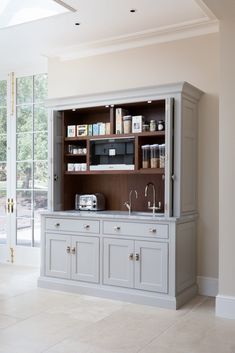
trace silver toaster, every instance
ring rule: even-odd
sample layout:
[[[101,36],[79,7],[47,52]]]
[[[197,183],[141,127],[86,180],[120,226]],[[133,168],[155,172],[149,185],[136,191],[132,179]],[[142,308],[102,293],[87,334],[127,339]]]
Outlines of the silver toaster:
[[[103,194],[99,193],[94,193],[96,194],[76,194],[75,199],[75,210],[98,211],[106,209],[105,208],[105,199]]]

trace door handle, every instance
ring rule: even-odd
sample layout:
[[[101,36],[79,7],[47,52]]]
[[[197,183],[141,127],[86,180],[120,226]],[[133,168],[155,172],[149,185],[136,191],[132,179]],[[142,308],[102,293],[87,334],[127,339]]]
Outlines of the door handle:
[[[70,253],[70,246],[67,246],[66,251],[68,253]]]
[[[140,260],[140,256],[137,252],[135,255],[135,260],[138,261]]]
[[[72,248],[71,249],[71,254],[76,254],[76,248],[74,247]]]

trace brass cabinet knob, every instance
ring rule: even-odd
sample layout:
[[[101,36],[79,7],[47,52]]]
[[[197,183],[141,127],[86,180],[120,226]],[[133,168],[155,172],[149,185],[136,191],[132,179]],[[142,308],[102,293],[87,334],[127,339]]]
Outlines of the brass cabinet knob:
[[[89,224],[85,224],[84,227],[84,229],[89,229],[90,227],[90,225]]]
[[[72,250],[71,251],[70,250],[71,254],[76,254],[76,248],[74,247],[70,249]]]
[[[138,261],[140,260],[140,256],[137,252],[135,255],[135,260]]]
[[[67,246],[66,251],[68,253],[70,253],[70,246]]]
[[[122,228],[119,226],[115,226],[114,229],[116,231],[118,231]]]
[[[130,254],[129,255],[129,260],[131,260],[132,261],[134,257],[133,253],[132,253]]]
[[[60,223],[56,223],[55,226],[55,227],[59,227],[60,225]]]
[[[149,232],[154,233],[155,233],[157,232],[156,228],[151,228],[150,227]]]

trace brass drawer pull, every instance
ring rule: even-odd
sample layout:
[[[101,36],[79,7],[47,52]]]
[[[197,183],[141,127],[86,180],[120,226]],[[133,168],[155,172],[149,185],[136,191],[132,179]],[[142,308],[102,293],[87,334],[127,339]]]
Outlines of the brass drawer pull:
[[[114,229],[116,231],[118,231],[122,228],[119,226],[115,226]]]
[[[88,230],[90,227],[90,225],[89,224],[85,224],[84,226],[85,227],[83,228]]]
[[[130,255],[129,253],[129,260],[131,260],[131,262],[134,258],[134,256],[132,252]]]
[[[68,253],[70,253],[70,246],[67,246],[66,251]]]
[[[151,228],[150,227],[149,232],[154,233],[155,233],[157,232],[156,228]]]
[[[137,252],[135,255],[135,260],[138,261],[140,260],[140,256]]]

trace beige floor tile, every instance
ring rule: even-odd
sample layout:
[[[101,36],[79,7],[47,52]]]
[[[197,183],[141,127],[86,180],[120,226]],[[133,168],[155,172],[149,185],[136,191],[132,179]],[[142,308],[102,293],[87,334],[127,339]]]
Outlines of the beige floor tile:
[[[163,318],[163,315],[154,315],[150,313],[128,311],[126,307],[112,314],[103,320],[98,322],[90,327],[91,330],[86,330],[86,333],[79,338],[79,342],[93,345],[100,349],[118,352],[137,352],[147,344],[155,337],[156,337],[173,324],[175,318],[167,317]]]
[[[0,329],[3,329],[8,327],[16,323],[19,320],[16,318],[11,316],[5,315],[0,314]]]
[[[75,335],[77,336],[91,323],[80,320],[72,319],[69,315],[42,313],[25,320],[23,320],[10,327],[0,331],[0,343],[9,347],[9,349],[18,353],[21,351],[25,353],[40,353],[68,337]]]

